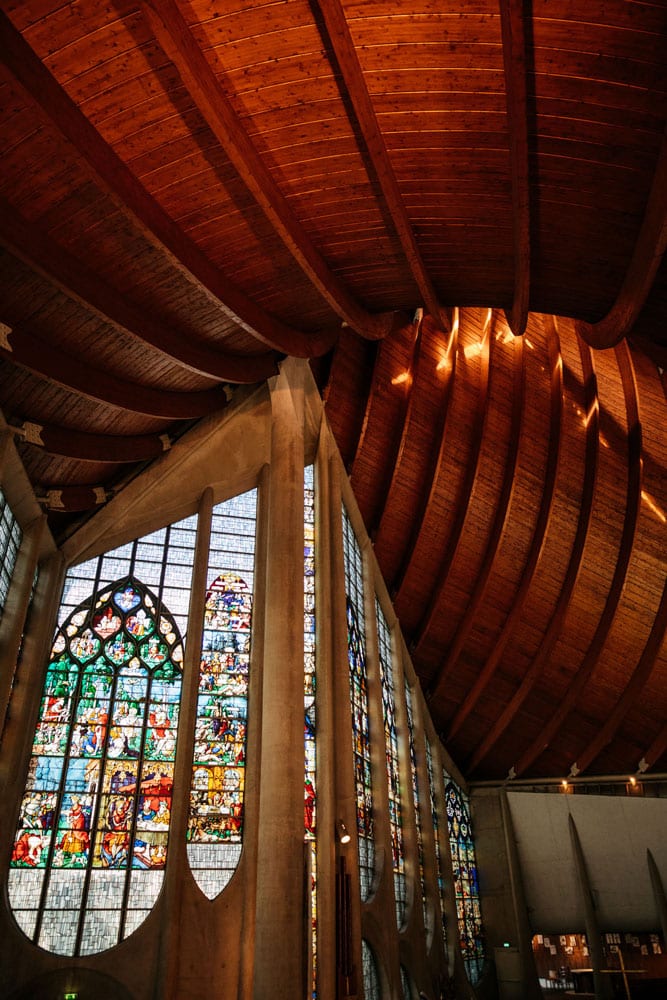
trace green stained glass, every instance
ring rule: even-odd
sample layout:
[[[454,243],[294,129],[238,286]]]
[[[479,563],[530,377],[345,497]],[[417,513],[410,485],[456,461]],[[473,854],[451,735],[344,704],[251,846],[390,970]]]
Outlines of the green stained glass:
[[[12,851],[8,884],[9,898],[16,920],[27,935],[44,949],[65,955],[89,955],[115,945],[140,924],[158,896],[167,857],[183,653],[181,628],[162,598],[167,580],[172,584],[180,612],[188,606],[196,524],[181,521],[179,544],[174,546],[170,528],[164,529],[156,556],[160,570],[157,589],[152,591],[136,574],[138,541],[69,571],[66,578],[59,620],[46,673],[25,789]],[[138,642],[137,622],[142,622],[143,635],[160,634],[158,648],[143,656]],[[105,577],[105,567],[125,570],[126,575],[113,581]]]

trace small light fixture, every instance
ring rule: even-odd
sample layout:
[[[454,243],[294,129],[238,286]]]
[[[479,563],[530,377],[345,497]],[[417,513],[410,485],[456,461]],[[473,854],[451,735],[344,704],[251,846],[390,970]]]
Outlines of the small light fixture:
[[[350,834],[347,829],[343,821],[339,819],[336,824],[336,828],[338,839],[341,844],[347,844],[350,842],[351,838]]]

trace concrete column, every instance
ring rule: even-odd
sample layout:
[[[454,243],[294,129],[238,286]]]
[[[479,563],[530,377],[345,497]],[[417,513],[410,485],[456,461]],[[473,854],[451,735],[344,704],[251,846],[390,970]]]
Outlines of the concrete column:
[[[573,855],[581,893],[589,952],[593,969],[595,994],[598,1000],[608,1000],[612,995],[612,988],[609,976],[603,975],[600,971],[604,963],[600,929],[598,923],[595,905],[583,851],[574,819],[570,814],[569,819],[569,825]]]
[[[542,994],[532,951],[532,932],[529,922],[519,854],[506,789],[500,790],[500,801],[509,871],[511,893],[517,937],[518,957],[518,970],[520,978],[520,996],[529,1000],[541,1000]],[[498,960],[502,961],[502,951],[496,954],[499,979],[503,971]]]
[[[663,937],[663,941],[667,942],[667,898],[660,874],[650,849],[647,849],[647,862],[658,915]]]
[[[349,896],[340,895],[337,913],[337,935],[346,942],[345,958],[348,963],[347,969],[337,968],[338,980],[337,998],[356,997],[362,990],[361,925],[361,910],[358,855],[356,790],[352,758],[353,746],[353,735],[350,705],[350,693],[342,522],[342,485],[344,470],[336,448],[332,445],[329,469],[330,479],[331,529],[331,599],[333,675],[333,705],[335,729],[332,745],[336,747],[335,768],[337,818],[343,821],[352,839],[345,845],[337,843],[338,859],[344,864],[345,878],[341,875],[341,888],[349,888]]]
[[[336,993],[336,900],[335,891],[336,869],[336,831],[337,807],[334,746],[335,706],[334,684],[336,660],[334,647],[332,618],[333,562],[331,531],[332,520],[340,515],[339,497],[332,497],[329,463],[330,441],[326,421],[322,418],[315,468],[315,546],[316,628],[316,681],[317,851],[317,974],[318,996],[325,1000],[334,1000]]]
[[[155,972],[155,996],[169,1000],[178,1000],[180,988],[178,974],[181,952],[178,946],[183,889],[183,878],[187,877],[186,832],[188,818],[197,699],[205,601],[213,496],[212,488],[206,488],[200,502],[188,621],[187,643],[184,656],[182,691],[177,748],[174,772],[174,791],[171,814],[171,827],[168,858],[161,904],[162,920],[159,947],[159,957]]]
[[[304,826],[303,607],[303,475],[304,453],[303,418],[304,390],[300,363],[288,360],[270,386],[272,417],[271,450],[266,535],[267,548],[264,653],[262,668],[260,789],[258,834],[254,994],[255,1000],[274,996],[290,1000],[303,1000],[304,884],[303,853]]]

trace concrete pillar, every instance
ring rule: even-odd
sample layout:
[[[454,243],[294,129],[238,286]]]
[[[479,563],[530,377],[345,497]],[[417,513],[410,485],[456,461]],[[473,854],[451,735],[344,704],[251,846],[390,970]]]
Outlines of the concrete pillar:
[[[506,789],[500,790],[500,801],[509,871],[510,885],[516,930],[516,952],[512,949],[496,949],[496,961],[499,981],[505,973],[508,978],[518,977],[519,991],[516,995],[527,1000],[541,1000],[542,995],[532,950],[532,932],[529,921],[518,849]],[[508,982],[503,996],[510,996]],[[504,955],[505,950],[509,952],[509,957]]]
[[[266,604],[261,698],[259,800],[254,984],[253,993],[256,1000],[274,996],[290,1000],[303,1000],[304,890],[303,841],[304,837],[303,596],[303,476],[304,454],[303,417],[304,391],[299,362],[288,360],[270,384],[272,423],[266,533]]]
[[[583,851],[574,819],[570,814],[569,819],[569,825],[573,855],[579,883],[584,913],[586,933],[594,978],[594,989],[597,1000],[608,1000],[612,995],[612,987],[609,976],[603,975],[600,971],[604,963],[600,929],[597,918],[597,914]]]
[[[213,499],[213,491],[207,487],[200,501],[190,603],[188,618],[188,632],[183,667],[182,694],[179,721],[179,733],[174,772],[174,793],[172,803],[169,851],[161,902],[162,918],[157,966],[155,972],[155,996],[165,1000],[178,1000],[180,987],[178,974],[181,952],[178,946],[184,877],[187,877],[186,834],[188,818],[199,673],[199,661],[202,638]]]
[[[663,937],[663,941],[667,942],[667,898],[660,874],[650,849],[647,849],[647,862],[658,916]]]

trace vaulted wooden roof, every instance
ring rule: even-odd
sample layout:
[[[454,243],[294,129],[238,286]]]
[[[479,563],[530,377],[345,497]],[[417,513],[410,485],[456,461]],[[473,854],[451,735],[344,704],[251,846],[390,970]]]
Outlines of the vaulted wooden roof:
[[[62,538],[197,419],[225,406],[234,385],[262,382],[285,354],[309,358],[438,728],[468,777],[630,773],[667,766],[665,361],[667,354],[667,6],[664,2],[476,0],[449,4],[430,0],[115,1],[5,0],[0,5],[2,159],[0,164],[0,404],[55,535]]]

